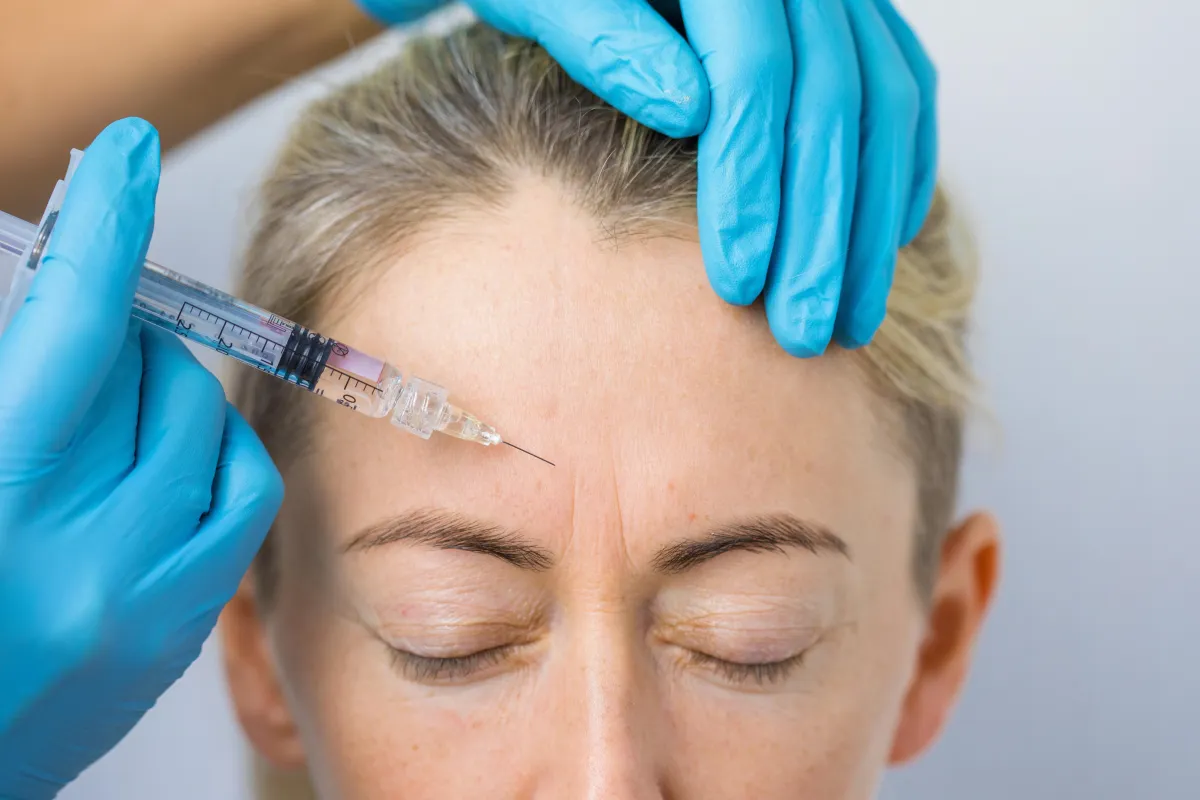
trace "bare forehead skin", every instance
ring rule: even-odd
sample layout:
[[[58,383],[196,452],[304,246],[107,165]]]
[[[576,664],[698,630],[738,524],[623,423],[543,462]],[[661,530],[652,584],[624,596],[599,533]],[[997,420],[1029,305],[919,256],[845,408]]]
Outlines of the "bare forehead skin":
[[[439,436],[425,443],[378,421],[322,407],[317,449],[342,541],[381,517],[423,507],[443,507],[519,528],[557,552],[588,530],[621,542],[631,559],[693,526],[725,517],[787,511],[835,529],[858,551],[877,537],[897,537],[912,528],[916,494],[909,465],[891,454],[870,397],[845,353],[809,360],[793,359],[775,345],[760,308],[732,308],[709,289],[695,237],[610,240],[552,184],[530,180],[501,210],[473,211],[425,232],[344,312],[318,321],[323,331],[450,389],[452,400],[497,426],[503,436],[556,462],[553,469],[506,447],[485,449]]]

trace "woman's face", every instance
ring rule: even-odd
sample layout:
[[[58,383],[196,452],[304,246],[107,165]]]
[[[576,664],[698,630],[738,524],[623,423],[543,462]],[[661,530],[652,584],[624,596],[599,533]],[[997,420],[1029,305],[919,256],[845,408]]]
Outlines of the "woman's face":
[[[913,471],[845,353],[802,362],[775,346],[760,310],[726,307],[709,290],[695,241],[648,239],[614,242],[549,186],[530,184],[501,212],[471,214],[428,233],[343,316],[331,316],[322,330],[451,389],[452,400],[497,426],[503,435],[556,463],[552,467],[507,447],[485,449],[439,436],[427,443],[373,420],[321,403],[313,452],[285,468],[288,493],[276,540],[280,572],[271,611],[259,616],[245,595],[226,612],[225,628],[232,687],[244,724],[262,753],[287,766],[307,766],[322,797],[337,798],[868,798],[887,762],[920,752],[936,732],[957,690],[988,587],[965,577],[994,532],[986,519],[966,524],[967,567],[944,562],[937,605],[957,576],[966,623],[930,624],[911,580],[916,489]]]

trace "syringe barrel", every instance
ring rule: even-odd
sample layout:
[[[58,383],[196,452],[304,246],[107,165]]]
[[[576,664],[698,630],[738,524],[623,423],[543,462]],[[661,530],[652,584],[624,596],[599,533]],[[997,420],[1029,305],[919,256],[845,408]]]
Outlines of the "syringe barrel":
[[[132,316],[373,418],[390,416],[394,425],[424,438],[437,431],[487,445],[501,442],[494,429],[449,403],[444,389],[413,376],[406,384],[400,371],[390,364],[207,285],[146,260],[133,301]],[[82,154],[74,150],[68,177],[57,186],[40,225],[34,226],[0,211],[0,291],[9,290],[8,296],[0,295],[0,332],[24,299],[56,223],[68,181]]]
[[[387,416],[394,404],[401,373],[384,362],[235,297],[146,260],[139,280],[132,308],[132,316],[350,408],[373,417]],[[0,278],[7,293],[0,311],[7,309],[9,318],[21,304],[44,255],[38,244],[50,241],[66,187],[60,183],[39,227],[0,212]],[[8,321],[0,317],[0,333]]]

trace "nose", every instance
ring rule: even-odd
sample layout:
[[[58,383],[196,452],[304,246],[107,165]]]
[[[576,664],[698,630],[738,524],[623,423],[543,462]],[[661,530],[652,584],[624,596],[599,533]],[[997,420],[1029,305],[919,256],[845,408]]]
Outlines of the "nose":
[[[547,737],[545,798],[585,798],[589,800],[664,800],[669,797],[664,782],[664,766],[658,757],[667,750],[664,738],[669,729],[666,708],[660,693],[650,652],[630,634],[631,624],[616,619],[624,614],[614,612],[600,615],[576,636],[569,653],[564,653],[549,675],[560,716],[546,726],[555,733]]]

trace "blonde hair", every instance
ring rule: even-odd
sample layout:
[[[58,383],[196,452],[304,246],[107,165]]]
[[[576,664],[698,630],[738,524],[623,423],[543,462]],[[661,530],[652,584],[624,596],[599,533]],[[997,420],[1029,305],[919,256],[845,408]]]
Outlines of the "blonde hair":
[[[360,278],[379,268],[382,259],[425,229],[468,206],[501,205],[519,175],[532,172],[555,180],[614,237],[661,234],[685,226],[695,236],[696,141],[670,139],[632,121],[573,81],[538,45],[508,36],[478,23],[443,36],[413,40],[393,62],[311,106],[299,119],[262,190],[260,220],[248,249],[242,292],[248,300],[305,324],[350,298],[336,287],[367,285]],[[972,381],[964,349],[964,333],[974,292],[974,271],[952,244],[947,204],[940,190],[918,238],[899,252],[887,316],[873,342],[852,355],[899,428],[898,441],[911,458],[917,472],[919,519],[913,554],[915,584],[924,599],[932,585],[942,539],[954,512],[963,423]],[[296,432],[308,405],[291,388],[248,371],[237,379],[236,401],[278,462],[296,456]],[[313,796],[303,780],[276,775],[260,769],[260,796],[266,800],[296,800]],[[255,564],[261,602],[270,603],[275,567],[270,536]]]

